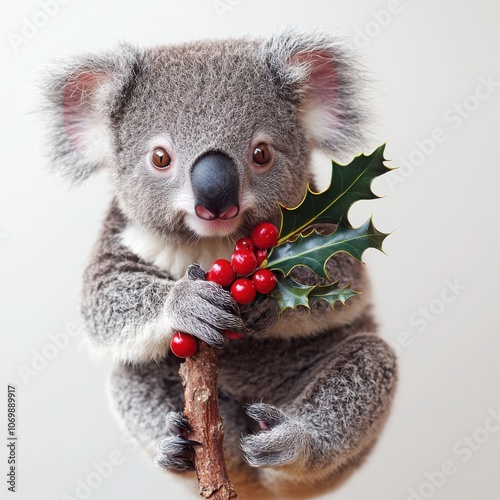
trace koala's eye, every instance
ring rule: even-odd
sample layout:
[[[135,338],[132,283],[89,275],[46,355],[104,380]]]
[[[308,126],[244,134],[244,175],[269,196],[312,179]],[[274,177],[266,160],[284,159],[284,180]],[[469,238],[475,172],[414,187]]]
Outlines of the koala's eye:
[[[159,169],[165,169],[170,166],[172,162],[171,157],[165,149],[160,147],[155,149],[152,154],[151,160],[154,166]]]
[[[271,147],[264,143],[259,143],[255,148],[253,152],[253,162],[259,166],[267,166],[271,161],[273,157]]]

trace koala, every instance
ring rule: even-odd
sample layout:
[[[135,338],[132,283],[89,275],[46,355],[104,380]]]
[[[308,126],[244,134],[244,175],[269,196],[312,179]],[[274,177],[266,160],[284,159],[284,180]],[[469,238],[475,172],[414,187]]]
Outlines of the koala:
[[[257,305],[238,306],[224,287],[205,280],[205,272],[217,258],[229,258],[238,238],[247,237],[258,222],[269,221],[280,226],[279,201],[288,207],[298,205],[309,182],[314,184],[312,155],[316,150],[335,158],[358,152],[363,144],[370,111],[363,94],[368,80],[352,49],[337,35],[286,30],[268,37],[195,42],[143,49],[123,43],[114,51],[70,57],[49,68],[43,84],[52,169],[76,185],[101,168],[108,170],[115,194],[84,276],[82,311],[90,342],[115,360],[109,386],[113,406],[125,426],[154,455],[156,465],[178,473],[192,470],[195,443],[186,438],[189,424],[183,414],[183,391],[178,373],[180,360],[168,350],[173,332],[184,331],[219,349],[219,406],[225,422],[225,451],[229,469],[253,472],[267,489],[283,484],[311,484],[330,480],[360,463],[377,439],[390,408],[397,381],[396,358],[390,347],[378,336],[370,305],[369,283],[363,264],[343,252],[332,257],[326,266],[330,277],[363,293],[334,308],[322,301],[281,313],[272,297],[259,301]],[[293,278],[303,284],[319,283],[319,278],[305,267],[295,268]],[[225,340],[223,330],[245,333],[242,340]]]

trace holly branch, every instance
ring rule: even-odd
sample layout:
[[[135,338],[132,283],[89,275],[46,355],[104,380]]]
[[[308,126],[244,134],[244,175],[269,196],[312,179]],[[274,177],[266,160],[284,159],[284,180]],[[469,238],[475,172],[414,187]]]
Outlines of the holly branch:
[[[382,251],[382,244],[387,235],[377,230],[370,219],[357,228],[352,227],[347,216],[351,205],[358,201],[379,198],[371,189],[373,179],[391,170],[384,165],[384,144],[369,155],[360,155],[345,167],[332,161],[331,183],[325,191],[316,194],[308,186],[301,202],[295,207],[289,208],[280,203],[281,221],[279,232],[271,223],[262,223],[252,230],[252,239],[240,239],[230,262],[223,259],[217,260],[207,274],[208,279],[230,289],[233,298],[240,304],[247,304],[266,295],[277,302],[281,313],[288,308],[294,309],[300,306],[308,308],[317,301],[327,301],[333,309],[338,301],[345,305],[347,300],[358,293],[348,286],[340,287],[340,280],[320,285],[321,278],[331,281],[327,271],[327,261],[337,253],[344,252],[361,261],[364,251],[371,247]],[[195,447],[195,465],[201,497],[217,500],[230,500],[237,496],[228,478],[223,451],[223,422],[218,411],[218,391],[217,386],[218,364],[217,350],[202,342],[198,342],[188,334],[176,333],[171,346],[173,353],[186,358],[179,371],[183,382],[185,399],[184,413],[190,425],[189,439],[199,442]],[[318,276],[318,285],[304,285],[293,280],[290,274],[297,266],[306,266]],[[333,225],[335,231],[324,234],[317,226],[324,224]],[[225,332],[228,338],[239,337],[234,332]]]

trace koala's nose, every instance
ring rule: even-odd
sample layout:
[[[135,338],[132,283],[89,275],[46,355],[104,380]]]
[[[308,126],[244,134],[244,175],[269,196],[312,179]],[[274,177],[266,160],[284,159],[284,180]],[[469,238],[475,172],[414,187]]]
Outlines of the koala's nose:
[[[237,216],[239,212],[239,179],[236,164],[230,157],[220,152],[208,154],[202,157],[195,163],[191,173],[191,180],[195,203],[195,210],[198,217],[205,220],[210,220],[219,219],[228,220]]]

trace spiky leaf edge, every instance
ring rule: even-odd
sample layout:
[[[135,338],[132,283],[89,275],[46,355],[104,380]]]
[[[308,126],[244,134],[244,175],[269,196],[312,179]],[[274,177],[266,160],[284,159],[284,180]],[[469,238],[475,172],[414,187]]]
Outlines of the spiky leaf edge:
[[[281,217],[278,245],[297,238],[299,234],[313,224],[322,223],[338,224],[343,214],[344,218],[352,205],[358,201],[381,198],[372,191],[372,184],[375,179],[393,170],[385,165],[384,153],[386,144],[385,143],[373,151],[370,155],[359,155],[346,165],[341,165],[332,160],[332,172],[329,186],[323,191],[315,193],[307,183],[306,191],[300,203],[294,207],[290,208],[279,202]],[[289,223],[285,230],[285,225],[295,211],[299,211],[307,200],[314,205],[314,198],[319,198],[318,202],[328,200],[327,205],[312,217],[297,227]],[[335,215],[334,210],[336,204],[347,194],[353,194],[350,190],[360,181],[368,181],[368,191],[350,202],[348,207],[344,210],[342,215]],[[366,167],[361,170],[347,188],[343,187],[344,179],[343,174],[351,173],[343,170],[350,167],[355,169],[359,164],[367,160]],[[333,200],[329,200],[328,192],[337,190],[339,183],[342,187],[341,191],[335,195]],[[374,170],[374,175],[367,179],[363,179],[370,170]],[[284,230],[289,231],[283,235]]]
[[[341,220],[333,233],[326,235],[313,231],[305,235],[299,235],[297,239],[274,247],[268,257],[266,267],[273,271],[278,271],[286,278],[297,266],[305,266],[322,278],[330,279],[326,269],[326,265],[329,259],[338,253],[344,252],[361,261],[363,253],[369,248],[374,248],[383,252],[382,243],[389,233],[382,233],[376,229],[371,218],[356,229]],[[331,248],[324,253],[319,262],[317,258],[321,249],[325,250]],[[365,239],[365,244],[358,245],[361,239]],[[304,246],[305,250],[301,251],[299,246]]]

